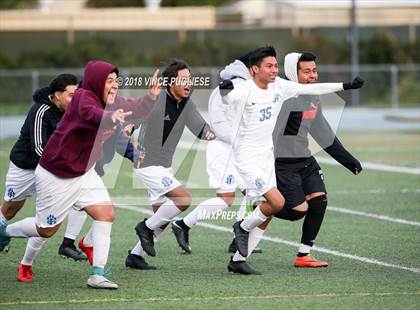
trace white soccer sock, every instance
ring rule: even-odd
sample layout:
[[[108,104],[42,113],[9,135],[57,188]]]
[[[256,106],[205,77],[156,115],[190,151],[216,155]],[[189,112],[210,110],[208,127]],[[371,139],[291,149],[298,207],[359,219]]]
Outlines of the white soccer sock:
[[[238,214],[237,219],[239,221],[243,219],[245,214],[246,210],[247,197],[245,196],[244,196],[241,202],[240,206],[238,210]]]
[[[84,224],[87,217],[87,216],[86,212],[76,210],[72,208],[71,209],[68,214],[68,220],[66,229],[64,237],[70,239],[75,240],[79,234]]]
[[[131,251],[130,253],[136,255],[143,257],[146,255],[144,254],[146,254],[141,245],[141,244],[140,240]]]
[[[165,230],[160,227],[157,228],[153,231],[154,235],[154,239],[155,241],[159,240],[161,235],[164,231]]]
[[[88,232],[84,238],[83,239],[83,244],[88,247],[92,247],[93,243],[92,232],[93,222]]]
[[[301,243],[300,247],[299,248],[298,252],[301,253],[309,254],[312,247],[308,245]]]
[[[33,266],[32,265],[37,255],[41,249],[43,245],[48,239],[49,238],[37,237],[32,237],[28,239],[26,248],[25,253],[21,261],[21,264]]]
[[[248,253],[247,257],[249,257],[252,253],[252,252],[257,246],[261,240],[263,235],[265,231],[261,229],[258,227],[256,227],[249,232],[248,243]],[[237,250],[232,259],[234,261],[244,261],[247,259],[238,252]]]
[[[197,207],[186,216],[183,218],[185,224],[190,228],[198,223],[201,219],[205,218],[209,213],[210,215],[219,210],[222,210],[228,207],[228,206],[224,200],[218,197],[215,198],[212,198],[204,201],[200,203]]]
[[[243,221],[240,226],[245,230],[249,232],[254,228],[258,226],[267,220],[269,218],[265,215],[264,215],[260,209],[260,205],[253,211],[254,212],[250,215],[244,220]]]
[[[0,207],[0,220],[1,220],[6,223],[8,223],[7,219],[4,217],[4,215],[1,210],[1,205]]]
[[[6,231],[7,234],[11,237],[25,238],[36,237],[40,237],[40,236],[36,228],[35,222],[35,218],[34,217],[30,217],[14,223],[7,226]]]
[[[98,221],[93,221],[91,231],[92,229],[93,253],[93,262],[92,266],[97,267],[104,268],[107,262],[111,240],[111,236],[112,222]]]
[[[154,230],[160,227],[169,222],[177,215],[181,212],[171,199],[167,199],[165,203],[161,205],[157,212],[152,215],[145,223],[148,228],[152,230]]]

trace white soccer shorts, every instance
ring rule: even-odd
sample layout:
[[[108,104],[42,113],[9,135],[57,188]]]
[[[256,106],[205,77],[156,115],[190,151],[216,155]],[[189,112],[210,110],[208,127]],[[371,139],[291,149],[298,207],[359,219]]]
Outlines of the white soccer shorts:
[[[146,187],[148,191],[149,196],[149,200],[151,204],[158,204],[166,202],[167,198],[166,199],[165,194],[178,187],[182,184],[175,178],[171,167],[167,168],[162,166],[151,166],[143,168],[135,169],[135,174],[138,179],[143,182]]]
[[[96,172],[93,167],[83,175],[75,178],[61,178],[56,176],[39,165],[38,165],[35,171],[36,193],[36,214],[35,221],[36,225],[43,228],[55,226],[63,221],[72,207],[79,211],[88,206],[111,202],[108,192],[102,180]]]
[[[21,201],[27,198],[32,196],[35,192],[35,170],[23,169],[19,168],[12,162],[10,162],[8,171],[6,177],[5,187],[6,189],[4,197],[4,201]]]

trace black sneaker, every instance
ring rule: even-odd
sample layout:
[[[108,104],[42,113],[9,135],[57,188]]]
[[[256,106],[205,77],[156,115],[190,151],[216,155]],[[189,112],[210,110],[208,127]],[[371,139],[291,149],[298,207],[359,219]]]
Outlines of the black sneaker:
[[[232,261],[233,257],[231,257],[230,261],[227,267],[228,271],[230,272],[242,274],[247,275],[262,275],[260,272],[253,270],[249,264],[245,261]]]
[[[236,253],[237,249],[235,243],[235,238],[233,238],[231,243],[230,244],[228,248],[228,252],[231,253]],[[258,247],[257,247],[251,252],[254,254],[258,253],[256,254],[262,253],[262,249]]]
[[[237,249],[242,256],[247,257],[248,255],[248,240],[249,232],[245,231],[240,225],[242,221],[238,221],[233,225],[233,229],[235,236],[235,244]]]
[[[156,256],[156,252],[154,248],[154,234],[152,230],[147,227],[145,223],[147,219],[147,218],[140,222],[136,225],[135,230],[140,240],[141,244],[142,247],[147,254],[151,256]]]
[[[128,250],[128,255],[125,261],[125,266],[130,268],[144,270],[154,270],[157,268],[156,267],[147,263],[144,258],[138,255],[133,254],[129,251]]]
[[[182,228],[176,221],[171,223],[172,232],[173,232],[176,238],[178,244],[186,253],[191,254],[191,248],[189,244],[189,230]]]
[[[74,244],[70,245],[67,245],[61,244],[58,251],[58,254],[62,256],[67,258],[71,258],[76,261],[87,260],[87,255],[81,251],[76,248]]]

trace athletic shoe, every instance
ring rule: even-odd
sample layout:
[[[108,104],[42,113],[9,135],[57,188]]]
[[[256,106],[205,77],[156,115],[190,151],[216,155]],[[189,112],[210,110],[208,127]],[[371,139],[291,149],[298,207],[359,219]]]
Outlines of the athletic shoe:
[[[88,259],[86,254],[81,251],[77,250],[77,248],[73,245],[75,244],[69,245],[67,245],[61,244],[58,251],[58,254],[66,258],[71,258],[76,261],[86,260]]]
[[[238,221],[233,225],[233,229],[235,236],[235,244],[237,249],[242,256],[247,257],[248,255],[248,240],[249,232],[245,231],[240,225],[242,221]]]
[[[32,282],[32,266],[30,265],[25,265],[20,263],[18,267],[18,281],[21,282]]]
[[[79,242],[79,246],[80,250],[84,252],[86,255],[90,265],[93,265],[93,246],[85,246],[83,242],[84,240],[84,238],[82,238]]]
[[[227,268],[229,272],[237,273],[247,275],[262,275],[260,272],[253,270],[249,264],[245,261],[233,261],[233,257],[231,257],[230,261],[227,267]]]
[[[118,284],[115,283],[104,277],[103,275],[93,274],[94,275],[90,275],[87,281],[87,286],[91,288],[100,289],[116,289],[118,288]]]
[[[300,257],[296,256],[294,263],[294,266],[297,267],[307,267],[312,268],[327,267],[329,263],[321,261],[309,255],[305,255],[307,256]]]
[[[147,227],[145,223],[147,219],[147,218],[140,222],[136,225],[135,230],[140,240],[141,244],[142,247],[147,254],[151,256],[156,256],[156,252],[154,248],[154,234],[152,230]]]
[[[0,251],[1,253],[4,249],[8,253],[9,245],[11,239],[6,232],[7,224],[8,223],[0,219]]]
[[[228,252],[231,253],[236,253],[237,249],[235,243],[235,238],[233,238],[231,243],[230,244],[228,248]],[[251,252],[254,254],[258,254],[262,253],[262,249],[258,247],[257,247]]]
[[[179,226],[176,222],[172,222],[171,225],[172,231],[174,234],[176,238],[178,244],[186,253],[191,254],[191,248],[189,244],[189,231]]]
[[[130,268],[144,270],[154,270],[157,268],[156,267],[147,263],[144,258],[138,255],[133,254],[128,251],[128,255],[125,261],[125,266]]]

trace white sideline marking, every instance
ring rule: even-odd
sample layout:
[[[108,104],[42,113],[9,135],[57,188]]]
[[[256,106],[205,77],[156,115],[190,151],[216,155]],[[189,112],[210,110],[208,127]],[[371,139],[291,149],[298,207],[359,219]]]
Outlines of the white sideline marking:
[[[318,252],[325,253],[340,257],[348,258],[354,260],[360,261],[366,263],[403,270],[412,272],[416,273],[420,273],[420,268],[408,267],[400,265],[383,262],[375,259],[372,259],[360,256],[343,253],[325,248],[313,246],[313,250]],[[140,207],[125,205],[116,205],[117,208],[125,209],[130,210],[141,213],[152,215],[154,211]],[[295,247],[299,247],[301,245],[298,243],[274,237],[264,236],[261,239],[288,245]],[[219,231],[232,233],[232,229],[225,227],[217,225],[206,223],[200,222],[196,225]]]
[[[420,222],[415,221],[411,221],[398,218],[394,218],[389,216],[358,211],[342,208],[328,206],[327,209],[333,211],[348,214],[363,216],[377,219],[392,222],[403,224],[418,226],[420,226]]]
[[[388,172],[392,172],[409,174],[420,175],[420,167],[406,167],[390,165],[368,162],[362,162],[362,166],[364,169]],[[193,146],[192,141],[191,143],[184,141],[180,141],[177,147],[184,149],[194,149],[200,151],[205,151],[207,146],[205,143],[200,143]],[[342,166],[332,158],[324,157],[315,157],[319,163],[331,165],[336,166]]]

